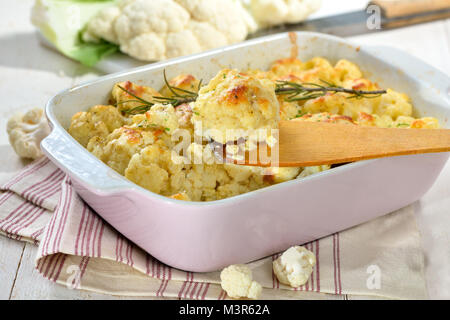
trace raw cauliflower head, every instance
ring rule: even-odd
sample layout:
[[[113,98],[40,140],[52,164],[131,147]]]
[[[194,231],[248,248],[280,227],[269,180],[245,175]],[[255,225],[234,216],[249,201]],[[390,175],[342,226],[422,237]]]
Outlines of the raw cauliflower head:
[[[223,269],[220,275],[222,288],[225,290],[229,297],[234,298],[243,298],[258,299],[262,289],[261,285],[252,279],[252,272],[250,268],[245,265],[232,265],[224,269]]]
[[[200,89],[198,97],[194,105],[194,114],[192,118],[195,127],[201,125],[204,136],[224,144],[228,141],[227,134],[231,133],[230,129],[238,131],[242,130],[244,136],[246,131],[251,131],[263,129],[266,130],[278,128],[278,123],[280,118],[279,113],[280,109],[278,100],[275,94],[275,83],[269,80],[260,80],[234,70],[224,69],[217,74],[208,84]]]
[[[250,1],[240,0],[247,3],[248,10],[249,10],[260,27],[264,27],[286,23],[297,23],[303,21],[312,13],[318,10],[321,5],[321,0],[248,0]]]
[[[11,145],[17,154],[21,157],[26,158],[35,159],[43,155],[40,146],[40,142],[49,134],[50,130],[42,109],[33,109],[24,114],[18,113],[10,118],[7,124],[7,131]]]
[[[295,288],[305,284],[308,280],[311,274],[316,261],[315,254],[301,246],[294,246],[285,251],[280,257],[273,262],[273,270],[275,274],[280,282]]]
[[[241,41],[245,39],[248,33],[256,30],[256,24],[250,16],[238,1],[222,0],[197,0],[193,1],[179,0],[123,0],[115,7],[107,8],[102,11],[88,23],[84,36],[85,40],[101,38],[110,41],[119,45],[122,52],[126,53],[137,59],[147,61],[155,61],[195,53]]]

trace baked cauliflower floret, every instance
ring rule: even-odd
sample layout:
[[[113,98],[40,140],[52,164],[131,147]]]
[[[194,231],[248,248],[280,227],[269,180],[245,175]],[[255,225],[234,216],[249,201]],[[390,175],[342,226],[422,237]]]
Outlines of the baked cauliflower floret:
[[[198,92],[200,83],[195,77],[189,74],[181,74],[172,79],[168,81],[170,86],[175,88],[173,91],[166,85],[160,90],[161,95],[165,97],[174,97],[175,93],[180,94],[186,94],[182,91],[176,89],[176,88],[193,92]]]
[[[280,120],[290,120],[297,117],[301,111],[301,106],[300,106],[295,102],[291,102],[285,101],[285,97],[283,96],[279,96],[278,98],[280,106]]]
[[[246,11],[238,1],[220,0],[121,0],[115,8],[107,8],[102,11],[88,23],[84,38],[88,40],[105,39],[119,45],[121,51],[137,59],[147,61],[155,61],[198,52],[244,40],[248,33],[256,29],[256,24],[251,16]]]
[[[360,112],[356,121],[358,125],[367,126],[372,126],[386,128],[393,127],[394,122],[390,116],[386,115],[378,116],[380,115],[366,113],[364,112]]]
[[[336,72],[338,81],[341,83],[347,80],[355,79],[359,79],[363,77],[362,73],[357,65],[345,59],[340,59],[336,64],[334,68]]]
[[[135,96],[139,97],[148,102],[153,102],[155,96],[162,96],[159,92],[152,88],[147,86],[141,86],[136,84],[129,81],[119,83],[115,84],[112,90],[111,94],[113,102],[117,105],[117,109],[120,111],[126,111],[143,105],[143,102],[138,100]]]
[[[335,115],[325,112],[321,112],[323,113],[307,114],[302,116],[291,120],[292,121],[300,121],[321,122],[332,123],[351,124],[356,124],[351,117],[347,116],[339,115]]]
[[[269,181],[272,183],[279,183],[291,180],[296,178],[302,169],[298,167],[275,167],[273,168],[267,168],[265,171],[265,181]]]
[[[322,165],[320,166],[316,166],[304,167],[301,172],[297,177],[299,179],[315,174],[326,170],[328,170],[332,167],[329,165]]]
[[[114,170],[123,175],[133,155],[140,152],[145,146],[153,144],[160,139],[162,135],[165,135],[163,131],[159,129],[145,131],[127,127],[122,127],[115,130],[105,138],[95,137],[90,140],[87,146],[88,150]]]
[[[376,108],[374,113],[381,115],[386,115],[390,116],[394,121],[400,116],[412,116],[412,105],[410,104],[409,97],[405,94],[400,93],[395,91],[391,89],[387,89],[387,93],[382,95],[380,98],[379,104]]]
[[[232,265],[224,269],[223,269],[220,275],[221,281],[221,286],[224,291],[226,291],[227,295],[232,298],[244,298],[257,299],[261,293],[262,289],[261,285],[252,279],[252,270],[245,265]]]
[[[133,116],[132,120],[135,125],[140,128],[159,128],[165,131],[170,134],[174,132],[179,127],[177,114],[176,116],[175,111],[173,106],[169,104],[165,105],[159,103],[152,106],[149,111],[145,112],[144,114],[140,114]]]
[[[416,119],[412,117],[406,116],[400,116],[392,123],[392,127],[401,128],[414,128],[421,129],[419,128],[426,129],[436,129],[440,127],[438,122],[436,118],[427,117]]]
[[[327,93],[326,95],[306,101],[302,109],[303,112],[313,114],[325,112],[332,114],[346,116],[356,120],[358,117],[360,112],[364,112],[368,114],[372,113],[378,98],[373,98],[349,99],[347,94],[335,93]]]
[[[196,143],[191,143],[187,149],[187,157],[190,161],[190,163],[195,164],[213,164],[219,162],[219,160],[215,157],[214,152],[214,150],[208,145],[203,145]]]
[[[280,257],[273,262],[273,270],[275,274],[280,282],[295,288],[305,284],[308,280],[311,274],[316,261],[315,254],[301,246],[294,246],[285,251]]]
[[[186,178],[184,182],[184,189],[188,191],[189,196],[196,201],[209,201],[221,199],[217,192],[218,186],[226,184],[230,182],[230,177],[226,173],[222,165],[204,165],[198,164],[192,166],[186,173]]]
[[[321,57],[315,57],[310,60],[305,62],[303,67],[304,71],[298,75],[297,75],[303,83],[304,82],[315,83],[319,84],[324,85],[324,80],[326,83],[337,84],[338,80],[337,74],[335,70],[328,60]]]
[[[51,132],[42,109],[33,109],[23,114],[19,113],[14,115],[8,120],[7,127],[7,131],[11,145],[19,157],[34,159],[42,156],[43,154],[40,148],[40,142]]]
[[[321,4],[321,0],[288,0],[290,1],[282,0],[251,0],[246,2],[248,3],[248,7],[253,16],[258,23],[260,27],[264,27],[287,23],[297,23],[302,21],[312,13],[318,10]]]
[[[328,60],[320,57],[315,57],[310,60],[303,62],[296,58],[287,58],[278,60],[272,65],[270,70],[273,75],[273,79],[302,83],[306,82],[324,85],[323,81],[334,84],[338,82],[338,74]]]
[[[170,184],[170,176],[178,173],[182,170],[184,165],[181,163],[178,164],[172,161],[172,152],[162,143],[159,142],[141,149],[141,152],[134,154],[125,172],[125,177],[139,185],[153,192],[168,196],[174,193]]]
[[[260,168],[250,166],[246,166],[231,164],[224,164],[224,167],[228,175],[232,178],[234,182],[240,183],[247,182],[253,175],[257,174],[261,174],[261,172]]]
[[[378,85],[374,83],[367,79],[361,78],[348,78],[341,82],[341,86],[348,89],[361,90],[371,91],[378,90],[380,89]],[[375,95],[370,98],[372,99],[376,99],[374,101],[378,102],[380,98],[376,95]]]
[[[193,127],[191,119],[193,114],[193,112],[192,107],[193,103],[186,103],[176,107],[175,112],[176,115],[178,119],[178,124],[179,128],[186,129],[187,129],[193,132]]]
[[[99,137],[104,138],[115,129],[121,127],[124,123],[124,119],[116,108],[112,106],[102,105],[98,105],[93,107],[86,112],[78,112],[72,117],[71,124],[68,131],[79,143],[86,147],[90,139],[94,137]]]
[[[274,62],[271,67],[270,71],[276,79],[280,79],[289,80],[285,77],[293,76],[297,76],[305,70],[305,66],[300,59],[291,57],[287,58],[280,59]]]
[[[252,131],[261,129],[269,131],[267,136],[271,135],[269,129],[277,128],[280,117],[279,114],[279,103],[275,94],[275,85],[272,81],[256,79],[245,74],[240,73],[235,70],[224,69],[217,74],[209,83],[208,85],[201,88],[199,95],[194,105],[194,113],[193,118],[194,126],[201,122],[203,133],[206,137],[221,143],[225,143],[231,139],[227,138],[227,130],[231,129],[238,130],[243,130],[243,132]],[[236,135],[233,140],[237,140]]]
[[[411,124],[411,128],[417,128],[432,129],[436,129],[440,128],[440,126],[438,121],[436,118],[428,117],[423,117],[425,118],[415,119]],[[398,122],[400,117],[398,118],[397,119]]]
[[[182,192],[180,193],[174,194],[169,197],[176,200],[190,201],[191,201],[191,200],[187,193],[186,192]]]

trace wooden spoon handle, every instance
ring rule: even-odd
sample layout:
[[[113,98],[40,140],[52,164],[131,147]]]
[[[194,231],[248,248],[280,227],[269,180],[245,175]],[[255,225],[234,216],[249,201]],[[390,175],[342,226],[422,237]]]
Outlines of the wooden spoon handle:
[[[410,129],[367,127],[345,124],[336,124],[301,121],[280,121],[279,166],[311,166],[325,164],[335,164],[382,157],[423,153],[444,152],[450,151],[450,129]]]
[[[450,8],[450,2],[447,0],[372,0],[370,4],[375,4],[381,7],[386,17],[391,18],[406,16],[427,12],[443,10]]]

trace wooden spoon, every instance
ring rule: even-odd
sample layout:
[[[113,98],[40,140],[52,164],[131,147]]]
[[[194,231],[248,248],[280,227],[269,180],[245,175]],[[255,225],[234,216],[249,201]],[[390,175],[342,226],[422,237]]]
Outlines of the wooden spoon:
[[[450,152],[450,129],[414,129],[366,127],[357,125],[299,121],[281,121],[279,125],[279,159],[277,167],[300,167],[344,163],[376,158],[423,153]],[[250,162],[247,154],[245,161],[237,162],[232,160],[230,161],[238,164],[258,166],[270,166],[270,163],[262,163],[258,157],[257,161]],[[272,152],[277,149],[272,148]]]

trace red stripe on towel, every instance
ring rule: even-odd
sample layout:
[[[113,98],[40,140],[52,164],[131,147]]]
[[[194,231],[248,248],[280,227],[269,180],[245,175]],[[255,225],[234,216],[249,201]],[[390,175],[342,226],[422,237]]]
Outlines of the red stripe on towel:
[[[4,190],[8,188],[8,190],[14,185],[26,177],[43,167],[50,162],[48,158],[43,157],[35,162],[32,163],[27,166],[16,176],[13,179],[6,183],[0,188]]]

